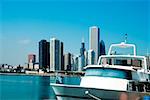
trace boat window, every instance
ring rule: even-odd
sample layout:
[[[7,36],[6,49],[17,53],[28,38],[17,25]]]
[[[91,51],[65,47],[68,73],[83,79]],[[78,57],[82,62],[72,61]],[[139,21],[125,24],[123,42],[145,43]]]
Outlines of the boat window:
[[[129,79],[130,80],[132,78],[131,73],[131,71],[127,71],[118,69],[102,68],[88,68],[87,70],[86,68],[85,76],[93,76],[108,77],[116,78]]]
[[[100,64],[104,65],[108,64],[109,65],[115,65],[128,66],[141,67],[143,67],[144,66],[143,61],[142,59],[132,58],[122,57],[124,58],[120,57],[102,57],[100,61]]]

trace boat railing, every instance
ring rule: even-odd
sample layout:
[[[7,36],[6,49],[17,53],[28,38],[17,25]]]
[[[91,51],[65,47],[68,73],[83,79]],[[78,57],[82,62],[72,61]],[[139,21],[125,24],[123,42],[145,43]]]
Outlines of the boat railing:
[[[111,55],[111,52],[113,47],[124,48],[128,48],[131,47],[129,48],[133,47],[133,55],[136,56],[136,46],[133,44],[127,44],[124,42],[119,43],[121,44],[112,44],[109,49],[108,54],[109,55]]]

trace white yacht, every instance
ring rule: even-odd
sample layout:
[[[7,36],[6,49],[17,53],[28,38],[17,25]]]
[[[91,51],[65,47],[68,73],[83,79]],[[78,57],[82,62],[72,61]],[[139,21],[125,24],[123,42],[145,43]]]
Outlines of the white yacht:
[[[150,74],[149,69],[147,65],[146,58],[145,56],[137,56],[136,53],[136,48],[134,44],[127,44],[123,42],[119,44],[112,44],[108,52],[108,55],[104,55],[99,57],[99,60],[97,65],[89,65],[84,68],[85,69],[85,73],[84,77],[82,77],[80,85],[75,85],[55,84],[51,84],[54,91],[58,100],[142,100],[145,98],[149,98],[145,100],[150,100]],[[127,48],[129,47],[133,48],[133,54],[129,55],[121,55],[111,54],[112,50],[115,47],[123,48]]]

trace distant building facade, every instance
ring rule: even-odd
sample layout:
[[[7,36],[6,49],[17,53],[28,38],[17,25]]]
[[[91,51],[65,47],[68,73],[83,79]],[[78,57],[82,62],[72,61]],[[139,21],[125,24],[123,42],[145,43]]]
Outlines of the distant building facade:
[[[95,61],[94,59],[94,64],[97,64],[98,59],[100,54],[99,53],[100,49],[99,51],[99,45],[100,35],[100,31],[98,27],[97,26],[93,26],[89,28],[89,50],[93,50],[95,53],[95,59],[94,57]]]
[[[101,40],[100,43],[100,57],[102,55],[106,55],[105,46],[105,44],[103,40]]]
[[[80,55],[83,56],[85,51],[85,44],[83,40],[82,41],[80,51]]]
[[[64,70],[64,45],[62,41],[61,44],[61,70]]]
[[[39,43],[39,68],[45,70],[48,68],[49,68],[50,64],[50,51],[49,53],[50,49],[49,51],[50,43],[45,40],[41,40]]]
[[[28,69],[32,69],[30,70],[34,69],[34,63],[28,63]]]
[[[28,57],[28,64],[27,62],[28,66],[27,69],[34,69],[34,65],[36,61],[36,55],[34,54],[29,54]]]
[[[36,61],[36,55],[34,54],[29,54],[28,57],[28,63],[35,63]]]
[[[81,43],[80,54],[78,58],[79,62],[78,60],[78,71],[82,71],[83,70],[83,66],[84,68],[86,64],[85,65],[86,61],[85,63],[85,52],[86,48],[85,50],[85,44],[83,40],[82,41]]]
[[[77,71],[78,69],[78,67],[79,63],[78,65],[79,60],[77,59],[80,57],[76,56],[74,60],[74,71]]]
[[[95,62],[95,54],[94,50],[88,50],[88,65],[93,65]]]
[[[84,56],[79,56],[78,59],[78,71],[82,71],[84,66],[83,60],[84,62]]]
[[[71,71],[76,71],[76,66],[75,61],[75,57],[72,53],[71,56]]]
[[[88,64],[88,52],[86,51],[84,51],[84,56],[85,58],[84,61],[86,67]]]
[[[39,70],[39,63],[34,63],[34,70]]]
[[[68,54],[64,54],[64,70],[69,71],[71,71],[71,53],[66,53]]]
[[[61,69],[61,43],[58,39],[54,38],[51,38],[50,41],[50,71],[60,71]]]

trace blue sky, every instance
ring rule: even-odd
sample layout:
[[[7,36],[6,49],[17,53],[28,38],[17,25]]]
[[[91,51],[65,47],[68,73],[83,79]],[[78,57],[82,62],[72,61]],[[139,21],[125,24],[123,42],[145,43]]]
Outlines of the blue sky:
[[[128,35],[128,42],[137,44],[137,53],[140,55],[146,55],[147,51],[150,51],[150,4],[149,0],[89,0],[1,0],[0,7],[0,63],[6,63],[15,65],[20,64],[24,64],[27,60],[27,55],[30,53],[34,53],[38,55],[38,42],[42,39],[50,40],[50,38],[55,37],[60,40],[64,42],[65,52],[70,52],[74,54],[79,54],[80,44],[83,37],[85,41],[86,49],[88,49],[89,39],[89,35],[88,31],[90,26],[96,25],[96,26],[100,27],[100,39],[104,40],[106,47],[107,52],[111,43],[116,43],[120,42],[124,40],[124,34],[127,33]]]

